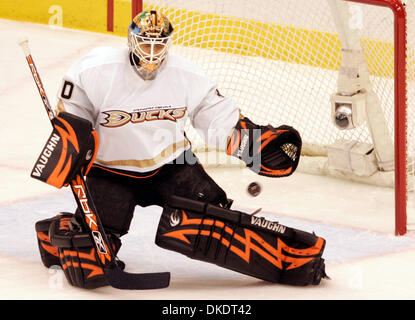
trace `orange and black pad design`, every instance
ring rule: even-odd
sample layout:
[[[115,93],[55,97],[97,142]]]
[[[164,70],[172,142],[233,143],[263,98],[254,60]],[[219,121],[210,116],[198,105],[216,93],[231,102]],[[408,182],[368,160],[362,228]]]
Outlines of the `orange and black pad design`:
[[[156,236],[156,244],[163,248],[179,252],[191,258],[209,262],[245,274],[271,282],[298,285],[319,284],[321,279],[326,277],[324,261],[322,257],[326,241],[322,238],[309,233],[291,228],[257,217],[237,211],[225,209],[207,204],[195,205],[195,201],[188,202],[187,199],[182,198],[180,206],[176,200],[174,206],[168,206],[164,208]]]
[[[53,130],[48,140],[31,172],[31,177],[47,183],[57,188],[59,188],[70,183],[75,174],[81,171],[84,176],[86,174],[95,158],[99,143],[98,136],[94,130],[91,123],[87,120],[65,112],[61,112],[58,117],[56,117],[52,120]]]
[[[59,256],[61,263],[61,265],[67,280],[71,285],[88,289],[92,289],[108,285],[102,268],[97,260],[95,250],[92,246],[88,248],[82,248],[72,249],[59,248]]]
[[[88,234],[84,232],[80,229],[80,225],[74,225],[74,215],[71,213],[62,213],[54,217],[36,222],[35,227],[41,259],[45,267],[59,266],[63,269],[65,276],[70,284],[82,288],[91,289],[108,285],[104,275],[104,272],[97,258],[96,250]],[[121,246],[121,242],[116,236],[109,236],[110,241],[114,251],[117,252]]]
[[[87,232],[85,232],[83,226],[78,221],[73,214],[65,213],[57,216],[49,220],[48,236],[49,243],[56,251],[56,257],[64,272],[66,278],[71,285],[82,288],[91,289],[108,285],[105,275],[93,242]],[[116,237],[109,234],[108,238],[112,247],[116,254],[121,246],[121,241]]]
[[[60,266],[59,254],[57,247],[52,245],[49,236],[49,229],[50,225],[55,218],[49,218],[36,222],[35,229],[37,237],[37,241],[40,254],[43,265],[48,268],[55,265]]]
[[[301,152],[302,141],[299,132],[292,127],[284,125],[275,128],[270,125],[266,126],[257,125],[248,118],[242,116],[237,123],[232,133],[229,138],[226,153],[240,159],[245,162],[250,169],[260,175],[271,177],[283,177],[291,175],[296,169],[298,165]]]
[[[72,239],[73,247],[68,248],[62,247],[58,247],[58,251],[60,262],[66,278],[69,283],[74,286],[87,289],[92,289],[108,285],[103,269],[100,263],[94,246],[90,240],[88,245],[86,242],[88,235],[84,233],[77,237],[72,235]],[[109,237],[114,251],[117,252],[119,248],[113,241],[113,237]],[[119,265],[125,265],[120,261],[118,261]]]

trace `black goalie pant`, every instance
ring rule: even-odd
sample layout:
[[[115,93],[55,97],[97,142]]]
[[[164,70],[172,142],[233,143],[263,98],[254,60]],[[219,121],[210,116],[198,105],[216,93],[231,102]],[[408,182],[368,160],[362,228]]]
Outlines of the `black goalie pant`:
[[[146,207],[152,205],[165,206],[169,198],[174,195],[207,202],[218,205],[227,203],[227,198],[225,193],[205,171],[201,165],[194,161],[186,161],[189,157],[194,160],[195,156],[190,152],[186,152],[173,163],[165,165],[159,169],[142,175],[138,175],[127,171],[114,171],[94,164],[88,176],[86,181],[99,215],[106,231],[116,235],[121,236],[128,232],[136,206]]]

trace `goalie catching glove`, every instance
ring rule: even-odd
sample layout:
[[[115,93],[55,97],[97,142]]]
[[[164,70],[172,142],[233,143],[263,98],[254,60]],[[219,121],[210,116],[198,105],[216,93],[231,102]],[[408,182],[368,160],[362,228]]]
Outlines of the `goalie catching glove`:
[[[294,128],[285,125],[275,128],[270,125],[266,126],[257,125],[245,117],[241,117],[235,127],[228,142],[227,154],[234,156],[244,161],[249,168],[260,175],[271,177],[282,177],[291,175],[298,166],[301,150],[302,143],[300,135]]]

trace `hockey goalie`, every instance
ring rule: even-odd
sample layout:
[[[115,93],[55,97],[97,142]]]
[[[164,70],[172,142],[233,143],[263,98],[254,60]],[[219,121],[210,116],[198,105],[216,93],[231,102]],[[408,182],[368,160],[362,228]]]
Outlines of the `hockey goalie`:
[[[168,52],[173,39],[174,29],[166,16],[156,11],[144,11],[135,17],[128,29],[128,48],[99,47],[77,61],[64,76],[58,95],[57,117],[52,121],[54,130],[31,175],[59,188],[68,184],[77,172],[82,172],[113,251],[117,253],[121,246],[121,237],[128,233],[135,208],[157,205],[163,208],[155,240],[160,247],[270,282],[298,285],[318,284],[326,276],[323,255],[326,240],[313,234],[278,224],[250,214],[231,209],[232,201],[206,172],[193,153],[184,131],[187,119],[207,142],[244,161],[249,168],[258,174],[272,178],[290,176],[297,168],[301,150],[301,137],[295,129],[286,125],[275,127],[256,124],[241,114],[234,100],[221,94],[215,82],[204,74],[199,67],[182,57]],[[51,218],[36,223],[39,248],[44,266],[61,265],[69,284],[84,288],[95,288],[107,285],[103,270],[78,208],[74,213],[61,213]],[[61,157],[55,157],[56,149],[71,161],[65,166]]]

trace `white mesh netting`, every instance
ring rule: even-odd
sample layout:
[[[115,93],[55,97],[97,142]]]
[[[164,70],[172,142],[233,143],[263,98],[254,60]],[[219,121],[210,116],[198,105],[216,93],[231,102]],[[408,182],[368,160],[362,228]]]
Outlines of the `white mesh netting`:
[[[298,129],[302,136],[304,144],[304,155],[325,156],[327,146],[338,140],[351,140],[373,143],[366,123],[354,130],[338,130],[331,119],[330,96],[337,91],[338,70],[341,62],[341,44],[328,3],[335,0],[217,0],[155,0],[143,2],[143,9],[158,9],[168,16],[176,30],[172,51],[183,55],[196,63],[210,76],[216,79],[222,94],[233,97],[237,102],[243,114],[260,124],[270,124],[275,125],[288,124]],[[349,2],[348,7],[350,16],[349,27],[358,31],[370,75],[370,80],[374,91],[380,100],[387,126],[392,138],[394,129],[394,57],[393,36],[394,17],[391,9]],[[415,0],[407,0],[408,32],[407,66],[408,150],[407,176],[412,178],[414,174],[412,161],[414,152],[413,138],[414,132],[415,85],[415,18]],[[204,150],[204,144],[190,124],[186,131],[196,150]]]

